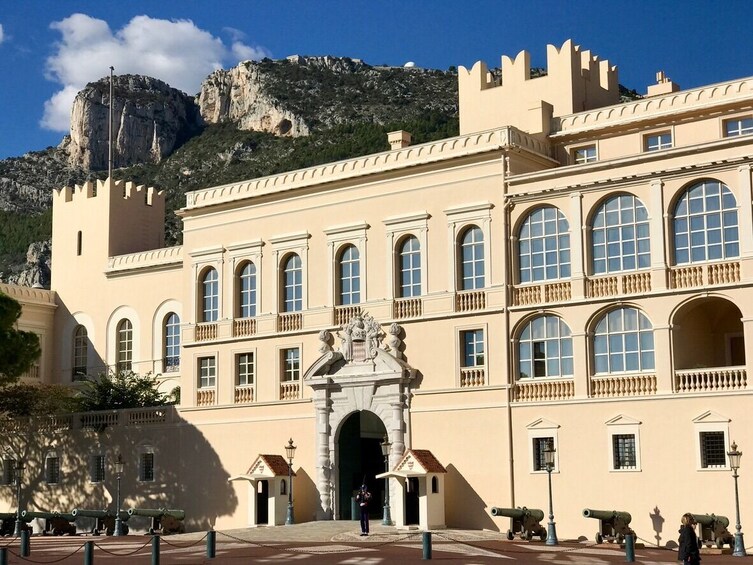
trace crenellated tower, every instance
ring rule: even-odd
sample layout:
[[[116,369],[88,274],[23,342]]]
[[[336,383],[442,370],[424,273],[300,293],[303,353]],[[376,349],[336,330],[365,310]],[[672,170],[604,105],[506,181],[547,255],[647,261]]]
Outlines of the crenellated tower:
[[[552,45],[547,45],[547,75],[531,78],[530,54],[523,50],[513,59],[507,56],[501,57],[501,80],[497,80],[483,61],[476,62],[470,70],[460,66],[458,73],[460,116],[460,133],[465,134],[510,125],[532,134],[549,134],[551,118],[619,103],[619,92],[617,67],[567,40],[559,49]]]

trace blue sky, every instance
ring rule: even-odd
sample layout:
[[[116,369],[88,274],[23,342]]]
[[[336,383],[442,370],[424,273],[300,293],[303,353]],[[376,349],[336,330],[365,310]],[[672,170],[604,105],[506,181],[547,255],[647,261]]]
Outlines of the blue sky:
[[[373,64],[402,65],[411,60],[418,66],[445,69],[453,65],[470,67],[477,59],[498,67],[501,54],[514,55],[524,49],[531,53],[533,66],[545,66],[545,45],[551,43],[559,46],[568,38],[618,66],[620,83],[644,93],[659,69],[685,88],[753,75],[753,35],[750,31],[750,2],[743,0],[563,1],[421,0],[385,1],[307,0],[147,0],[0,0],[0,159],[59,144],[67,128],[71,99],[85,83],[107,75],[112,64],[116,73],[147,73],[195,95],[203,78],[215,67],[229,68],[242,59],[264,57],[281,58],[292,54],[349,56]]]

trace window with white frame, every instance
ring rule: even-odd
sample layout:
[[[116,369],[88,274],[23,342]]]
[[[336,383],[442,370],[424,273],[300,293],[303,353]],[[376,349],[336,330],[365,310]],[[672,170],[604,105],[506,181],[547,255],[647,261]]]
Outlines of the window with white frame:
[[[462,234],[460,241],[460,286],[461,290],[471,290],[484,288],[485,284],[485,269],[483,231],[476,226],[469,226]]]
[[[139,481],[146,482],[151,482],[155,480],[154,451],[150,448],[146,448],[139,454]]]
[[[672,135],[671,131],[662,131],[664,132],[651,133],[644,136],[644,151],[649,152],[663,150],[672,148]]]
[[[735,197],[729,188],[721,182],[713,180],[705,180],[688,188],[677,202],[674,213],[674,252],[676,265],[732,258],[739,256],[739,239],[737,206]]]
[[[90,482],[95,483],[100,483],[105,481],[105,456],[101,454],[96,454],[91,457],[90,462]]]
[[[753,117],[741,117],[725,120],[724,123],[724,133],[726,137],[730,137],[753,134]]]
[[[213,388],[216,384],[216,357],[202,357],[198,359],[199,369],[199,388]]]
[[[525,283],[566,278],[570,277],[571,258],[570,253],[569,225],[565,217],[557,207],[545,206],[535,210],[527,216],[520,228],[518,245],[519,275],[520,283]]]
[[[171,372],[179,370],[180,362],[180,318],[176,313],[172,312],[165,317],[164,328],[164,354],[163,371],[167,372]]]
[[[254,385],[255,366],[254,353],[243,353],[236,355],[236,371],[237,375],[236,380],[237,385],[241,386]]]
[[[201,285],[202,311],[201,322],[214,322],[218,320],[219,314],[219,278],[217,270],[213,268],[209,268],[204,274],[202,278]]]
[[[45,460],[45,482],[48,484],[56,484],[60,482],[60,459],[54,451],[46,455]]]
[[[597,156],[596,145],[590,145],[574,148],[571,153],[574,164],[582,164],[591,163],[597,161]]]
[[[300,348],[296,347],[283,349],[281,352],[282,358],[282,367],[281,382],[287,382],[296,381],[300,379],[301,373],[301,369]]]
[[[554,437],[549,437],[543,436],[541,437],[536,437],[532,438],[532,450],[533,460],[532,462],[534,471],[547,471],[545,451],[549,447],[554,445]]]
[[[635,470],[637,466],[636,451],[636,442],[635,435],[631,434],[612,434],[612,441],[613,469],[618,470]]]
[[[301,258],[294,253],[285,258],[282,275],[282,298],[283,296],[282,309],[283,312],[298,312],[302,310],[302,299],[303,287]]]
[[[592,235],[593,274],[601,274],[650,268],[650,245],[649,220],[647,211],[639,199],[631,195],[620,195],[608,199],[598,209],[594,217]]]
[[[528,461],[529,471],[533,473],[547,471],[544,451],[550,446],[555,450],[554,455],[554,464],[552,471],[559,472],[558,451],[558,431],[560,426],[554,422],[544,418],[540,418],[526,426],[528,437]]]
[[[72,372],[73,380],[78,380],[87,375],[88,369],[88,343],[89,341],[87,329],[82,325],[78,325],[74,330],[73,345],[73,361]]]
[[[483,329],[475,329],[469,330],[461,331],[460,336],[462,349],[461,353],[462,357],[462,367],[466,368],[471,367],[480,367],[485,365],[484,340],[484,333]]]
[[[338,264],[339,304],[344,306],[358,304],[361,302],[360,293],[361,282],[360,277],[360,258],[358,250],[354,245],[349,244],[342,249],[339,255]]]
[[[421,295],[421,254],[419,241],[416,237],[411,235],[404,238],[399,244],[398,270],[399,278],[399,283],[398,294],[400,298],[404,298],[417,297]]]
[[[117,326],[117,350],[116,355],[118,372],[130,371],[132,369],[133,351],[133,326],[129,319],[122,319]]]
[[[641,422],[625,415],[619,415],[606,422],[608,435],[609,452],[609,467],[611,471],[640,471],[641,467],[640,452],[640,426]]]
[[[624,307],[612,310],[602,317],[596,326],[594,334],[594,361],[596,374],[605,374],[625,372],[632,372],[653,371],[655,366],[654,357],[654,344],[653,329],[651,323],[645,315],[636,308]]]
[[[725,431],[703,431],[699,432],[700,457],[701,467],[705,469],[720,468],[726,468],[727,464],[726,453],[726,442]]]
[[[15,484],[16,474],[16,466],[17,462],[14,458],[6,457],[3,460],[3,485],[11,485]]]
[[[257,304],[257,273],[255,263],[248,261],[240,267],[238,278],[238,299],[239,309],[238,314],[240,318],[248,318],[256,316]]]
[[[521,332],[518,342],[519,378],[568,377],[573,376],[573,349],[571,331],[565,322],[556,316],[547,315],[534,318],[527,323]]]

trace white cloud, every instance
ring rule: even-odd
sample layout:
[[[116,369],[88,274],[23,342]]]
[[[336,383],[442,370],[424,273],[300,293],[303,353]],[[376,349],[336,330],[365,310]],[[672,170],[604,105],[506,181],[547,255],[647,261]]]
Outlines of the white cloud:
[[[2,44],[5,38],[2,24],[0,24],[0,44]]]
[[[236,32],[230,46],[208,32],[199,28],[191,20],[172,20],[154,19],[147,16],[136,16],[121,29],[113,33],[106,21],[78,13],[51,24],[51,28],[60,32],[62,37],[55,47],[55,51],[46,61],[47,78],[61,85],[61,89],[46,102],[41,125],[45,128],[57,131],[68,131],[71,106],[76,94],[88,83],[109,75],[109,66],[114,66],[116,74],[141,74],[161,79],[170,85],[191,94],[198,92],[202,80],[215,69],[233,65],[240,60],[261,58],[270,54],[263,48],[250,46],[241,41],[243,32]]]

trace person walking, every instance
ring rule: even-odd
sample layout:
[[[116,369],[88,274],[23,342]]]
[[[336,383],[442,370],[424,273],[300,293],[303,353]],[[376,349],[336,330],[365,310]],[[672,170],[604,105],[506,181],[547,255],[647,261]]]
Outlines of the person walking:
[[[691,513],[687,513],[682,516],[679,540],[678,557],[679,562],[686,565],[699,565],[701,560],[697,536],[695,530],[695,526],[696,522]]]
[[[368,536],[369,532],[369,503],[371,498],[371,494],[368,490],[366,485],[364,483],[356,496],[356,501],[359,505],[360,515],[361,536]]]

